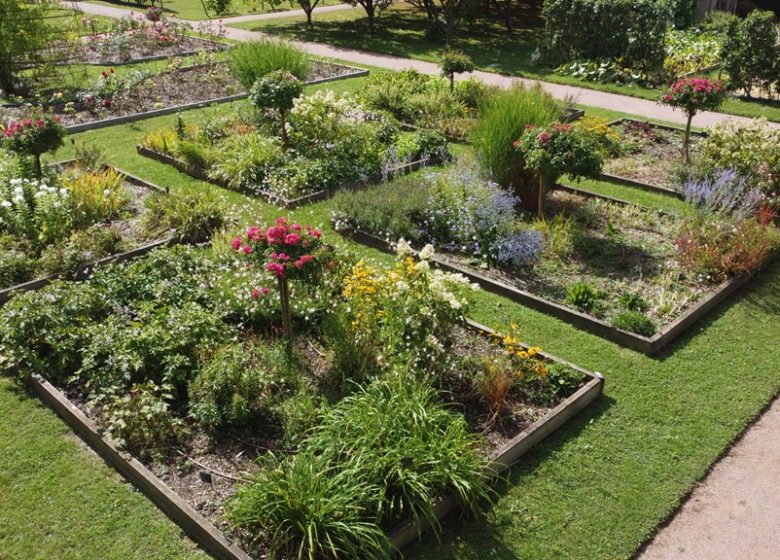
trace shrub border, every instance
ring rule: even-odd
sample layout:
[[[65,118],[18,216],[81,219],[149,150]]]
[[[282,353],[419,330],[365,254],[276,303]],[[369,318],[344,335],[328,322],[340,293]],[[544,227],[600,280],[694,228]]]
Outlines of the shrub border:
[[[599,179],[617,183],[625,186],[637,188],[648,191],[669,195],[679,199],[684,200],[684,196],[681,192],[665,187],[643,182],[617,175],[601,172]],[[684,133],[684,128],[656,123],[630,118],[623,117],[609,122],[608,126],[613,126],[628,122],[634,122],[648,124],[653,127]],[[691,131],[691,136],[706,137],[706,132]]]
[[[290,199],[274,195],[267,191],[243,187],[237,191],[248,195],[261,198],[270,204],[278,205],[282,208],[292,210],[311,203],[327,200],[338,192],[344,190],[358,190],[378,184],[379,180],[375,178],[364,181],[354,181],[329,189]],[[174,157],[145,147],[139,144],[136,148],[138,154],[172,166],[179,171],[196,179],[213,184],[226,189],[235,191],[238,190],[229,186],[226,181],[210,178],[208,174],[198,167],[194,166]],[[434,165],[440,162],[438,157],[432,157],[427,160],[418,160],[393,168],[390,173],[397,174],[407,174],[428,165]]]
[[[58,389],[40,375],[34,374],[26,381],[31,390],[48,406],[101,457],[121,474],[185,531],[200,545],[214,555],[219,560],[253,560],[244,550],[229,541],[225,534],[198,512],[133,456],[118,449],[108,438],[101,435],[96,425]],[[566,365],[583,374],[587,381],[574,394],[564,400],[542,418],[533,423],[490,456],[489,474],[494,477],[507,470],[529,450],[602,395],[605,381],[602,374],[590,371],[541,351],[539,355],[549,360]],[[393,545],[400,549],[417,539],[428,526],[423,520],[399,525],[389,536]],[[437,519],[441,520],[456,507],[456,500],[448,495],[434,507]],[[492,330],[468,319],[467,326],[485,334],[493,334]]]
[[[249,96],[247,92],[238,94],[167,107],[116,117],[66,126],[67,133],[71,134],[108,127],[171,114],[212,105],[222,104],[243,99]],[[369,74],[368,70],[333,62],[326,63],[343,67],[353,71],[345,74],[303,82],[307,86],[365,76]]]
[[[462,274],[479,285],[484,289],[541,312],[554,316],[576,327],[636,351],[653,356],[677,338],[690,327],[758,274],[779,252],[775,250],[758,269],[743,273],[719,285],[712,291],[710,296],[698,302],[650,338],[614,327],[606,322],[564,305],[531,293],[501,281],[489,277],[470,267],[463,266],[450,259],[435,255],[432,260],[435,265],[442,269]],[[386,252],[392,252],[391,244],[387,241],[358,229],[345,229],[338,232],[361,244]],[[592,193],[593,197],[600,197]]]
[[[76,276],[77,280],[89,277],[97,267],[109,264],[127,261],[145,255],[155,249],[174,243],[174,238],[165,238],[122,253],[108,256],[89,263]],[[6,288],[0,290],[0,306],[4,305],[11,297],[15,293],[38,290],[46,286],[55,280],[62,278],[65,273],[55,273]],[[103,167],[125,175],[125,182],[161,193],[169,193],[167,189],[128,173],[119,168],[109,165]],[[73,164],[76,160],[65,160],[51,165],[60,168]]]

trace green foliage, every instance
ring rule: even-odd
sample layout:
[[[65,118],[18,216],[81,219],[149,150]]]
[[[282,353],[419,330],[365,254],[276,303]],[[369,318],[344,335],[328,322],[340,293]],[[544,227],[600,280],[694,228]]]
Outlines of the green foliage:
[[[151,459],[157,456],[170,454],[173,447],[179,443],[183,436],[185,428],[183,421],[175,416],[170,409],[169,403],[173,398],[169,387],[148,383],[134,384],[125,394],[107,398],[104,407],[106,429],[117,444],[141,459]]]
[[[666,57],[664,63],[664,71],[668,80],[673,80],[685,74],[699,73],[721,63],[725,38],[723,34],[712,31],[701,31],[697,29],[690,29],[684,30],[670,29],[666,35],[665,41]]]
[[[259,109],[272,109],[278,111],[287,111],[292,109],[294,100],[302,94],[303,88],[301,81],[288,71],[284,70],[275,70],[260,78],[253,85],[249,94],[249,102]]]
[[[671,9],[667,0],[545,0],[543,14],[547,22],[547,48],[551,57],[560,62],[576,60],[619,60],[623,65],[649,74],[660,72],[664,61],[664,35],[671,22]]]
[[[600,291],[585,281],[576,281],[567,291],[566,302],[580,310],[590,313],[596,311],[599,306],[602,295]]]
[[[111,168],[101,169],[89,172],[79,168],[72,171],[67,171],[62,174],[61,181],[62,186],[68,191],[73,209],[73,227],[82,228],[95,224],[106,222],[120,218],[130,202],[130,198],[124,188],[125,176]]]
[[[300,80],[306,79],[310,66],[310,61],[304,52],[287,42],[269,39],[263,39],[255,41],[243,42],[230,49],[229,54],[233,73],[246,90],[250,90],[259,79],[274,71],[285,71],[293,75]]]
[[[142,229],[147,237],[155,238],[170,234],[179,242],[195,244],[209,241],[213,235],[225,226],[227,219],[225,205],[216,190],[212,188],[190,189],[181,190],[174,194],[155,193],[144,200],[145,210],[142,216]]]
[[[527,127],[515,144],[525,168],[543,177],[548,187],[564,173],[576,180],[582,178],[599,176],[603,162],[601,154],[591,135],[569,124],[555,124],[548,127]]]
[[[647,337],[651,337],[656,333],[657,329],[656,325],[642,312],[638,310],[629,310],[618,312],[612,320],[612,326],[619,329],[635,333]]]
[[[745,95],[749,97],[753,94],[754,88],[762,88],[768,92],[773,83],[778,82],[780,74],[780,35],[775,23],[775,16],[771,11],[751,11],[743,20],[730,24],[723,50],[724,61],[723,66],[728,74],[732,87],[742,89]]]
[[[32,279],[35,268],[35,260],[30,255],[32,248],[27,241],[10,235],[0,234],[0,290]]]
[[[647,304],[644,298],[639,294],[632,292],[626,292],[620,296],[619,300],[620,306],[629,311],[644,312],[647,308]]]
[[[702,27],[705,32],[709,32],[721,36],[725,36],[733,26],[738,24],[741,18],[730,12],[719,10],[714,10],[707,13],[701,22]]]
[[[229,518],[238,526],[253,533],[266,532],[272,535],[271,552],[274,556],[290,555],[301,560],[319,560],[323,558],[349,558],[390,559],[390,544],[382,529],[370,521],[371,513],[366,506],[366,497],[379,494],[380,489],[366,481],[359,469],[328,465],[326,460],[312,453],[300,452],[290,458],[284,459],[279,466],[263,470],[252,483],[241,487],[230,503]]]
[[[108,227],[104,224],[96,224],[84,230],[73,232],[68,239],[46,247],[41,254],[38,264],[39,269],[46,274],[64,273],[67,277],[76,277],[85,270],[90,263],[118,252],[122,245],[122,237],[119,231],[114,227]]]
[[[74,158],[79,168],[89,172],[97,172],[103,170],[108,161],[106,151],[104,147],[95,143],[74,143]]]
[[[544,126],[559,118],[562,110],[560,104],[538,86],[531,88],[516,86],[511,89],[495,93],[482,109],[479,115],[477,124],[472,134],[472,141],[483,166],[492,176],[494,180],[503,186],[509,186],[517,179],[518,165],[516,154],[512,144],[525,130],[526,125]]]
[[[217,15],[222,15],[228,13],[231,7],[232,0],[204,0],[206,7]]]
[[[272,417],[274,406],[285,390],[290,371],[296,365],[290,364],[282,345],[268,346],[251,341],[219,347],[206,358],[197,376],[189,386],[190,412],[200,426],[212,433],[260,425]]]
[[[63,139],[66,134],[66,129],[60,122],[59,117],[46,114],[33,114],[31,118],[24,119],[20,122],[11,121],[7,126],[0,126],[0,132],[4,133],[0,141],[0,146],[6,149],[23,156],[30,156],[35,158],[37,174],[38,178],[42,178],[43,172],[39,157],[45,153],[54,151],[63,145]]]
[[[238,190],[243,188],[261,185],[274,169],[284,164],[284,152],[278,140],[257,134],[237,134],[229,136],[218,146],[218,156],[215,163],[211,165],[208,171],[210,177],[224,182],[231,188]]]

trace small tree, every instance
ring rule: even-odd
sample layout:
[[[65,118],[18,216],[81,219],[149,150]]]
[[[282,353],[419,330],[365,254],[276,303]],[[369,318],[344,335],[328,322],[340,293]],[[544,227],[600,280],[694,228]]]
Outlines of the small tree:
[[[722,103],[725,92],[721,83],[712,81],[707,78],[697,77],[679,79],[662,96],[661,103],[676,108],[682,109],[687,114],[687,122],[683,140],[684,159],[686,163],[690,162],[689,150],[691,125],[693,117],[701,110],[714,110]]]
[[[313,27],[312,17],[312,13],[317,6],[321,0],[297,0],[298,4],[300,5],[306,16],[307,20],[307,24],[309,28]]]
[[[321,240],[321,231],[310,226],[295,223],[289,224],[286,217],[279,217],[273,226],[266,229],[257,226],[249,227],[245,239],[237,237],[232,242],[233,249],[246,257],[253,263],[258,264],[276,277],[280,296],[283,327],[287,343],[287,353],[292,356],[293,338],[289,282],[294,279],[305,281],[314,279],[327,251]],[[254,288],[251,295],[255,299],[268,292],[267,287],[261,290]]]
[[[592,136],[568,124],[555,123],[547,127],[528,126],[520,138],[512,144],[520,152],[523,167],[535,175],[535,180],[518,193],[527,209],[536,211],[540,218],[544,218],[545,198],[547,192],[561,175],[567,174],[576,180],[585,177],[595,177],[601,173],[602,158]]]
[[[287,112],[293,107],[295,99],[302,94],[303,89],[301,81],[287,71],[279,70],[270,73],[256,81],[251,90],[249,96],[249,102],[260,110],[269,109],[277,111],[280,122],[280,132],[282,140],[284,146],[288,146],[289,142],[286,127]]]
[[[66,129],[60,122],[60,116],[42,115],[35,118],[24,119],[20,122],[12,121],[7,127],[3,129],[2,146],[7,149],[23,156],[34,158],[37,177],[41,179],[43,175],[41,160],[41,156],[45,153],[54,151],[63,145],[63,139],[66,133]]]
[[[470,57],[461,51],[451,50],[444,50],[441,58],[440,67],[442,76],[450,78],[450,91],[454,92],[454,77],[456,73],[461,73],[472,72],[475,67],[474,63]]]

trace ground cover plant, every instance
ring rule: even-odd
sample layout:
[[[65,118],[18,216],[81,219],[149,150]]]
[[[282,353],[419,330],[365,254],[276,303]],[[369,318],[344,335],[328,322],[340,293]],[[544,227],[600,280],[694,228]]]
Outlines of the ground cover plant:
[[[56,283],[37,294],[17,295],[0,312],[3,370],[22,379],[38,370],[62,388],[118,442],[157,469],[164,469],[163,479],[215,521],[230,519],[245,547],[312,558],[337,557],[345,550],[361,550],[375,558],[390,558],[391,547],[384,533],[405,518],[427,517],[441,531],[432,511],[437,497],[453,492],[466,510],[480,511],[489,495],[486,453],[509,439],[582,384],[583,375],[569,367],[551,363],[517,340],[517,326],[491,340],[462,326],[474,288],[462,277],[433,270],[424,262],[413,261],[402,244],[396,265],[380,268],[324,247],[313,249],[310,281],[290,280],[290,298],[295,341],[290,349],[278,337],[281,296],[268,289],[276,272],[255,259],[255,239],[260,236],[284,251],[307,241],[293,238],[296,231],[320,232],[279,218],[271,228],[251,228],[244,236],[219,240],[213,252],[181,247],[158,251],[134,263],[103,268],[85,283]],[[230,471],[232,478],[204,486],[193,463],[211,465],[213,476]],[[331,445],[347,421],[354,428],[340,446]],[[244,480],[232,499],[236,480]],[[420,321],[405,321],[411,311]],[[290,234],[276,236],[283,225]],[[33,296],[43,305],[30,306]]]
[[[358,229],[383,238],[404,237],[417,246],[432,243],[464,265],[483,269],[493,278],[602,319],[622,329],[649,336],[680,315],[694,303],[707,297],[721,282],[762,265],[780,240],[774,227],[756,220],[759,196],[742,185],[735,196],[735,186],[727,181],[689,187],[690,199],[704,209],[693,221],[690,216],[674,216],[553,191],[547,198],[547,213],[535,219],[518,211],[520,201],[511,193],[481,176],[479,170],[456,165],[423,178],[403,178],[373,191],[340,194],[335,198],[333,214],[337,229]],[[695,202],[693,193],[696,187],[704,194]]]
[[[397,124],[385,114],[363,107],[355,97],[319,92],[309,95],[300,95],[302,84],[292,74],[276,71],[257,81],[250,94],[250,102],[256,110],[204,122],[198,125],[178,120],[175,127],[155,131],[145,136],[140,144],[148,150],[174,157],[229,188],[251,192],[273,200],[283,201],[331,190],[350,182],[362,182],[380,177],[401,163],[427,158],[446,156],[446,141],[442,135],[425,130],[401,137]]]
[[[93,161],[82,160],[63,168],[45,169],[37,178],[30,178],[29,165],[5,152],[0,150],[0,235],[3,243],[0,252],[0,290],[44,276],[61,273],[77,275],[93,262],[105,257],[123,252],[171,235],[175,227],[166,227],[175,213],[167,209],[152,216],[145,208],[165,195],[127,182],[123,174]],[[183,224],[175,225],[184,231]]]

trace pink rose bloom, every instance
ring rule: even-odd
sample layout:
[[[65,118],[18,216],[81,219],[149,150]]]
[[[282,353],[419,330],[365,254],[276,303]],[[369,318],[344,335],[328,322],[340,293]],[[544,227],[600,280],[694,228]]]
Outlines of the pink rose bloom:
[[[252,248],[249,246],[244,246],[242,250],[243,250],[244,253],[248,255],[252,253]]]
[[[259,290],[256,288],[254,288],[251,293],[251,295],[252,299],[256,300],[259,298],[260,294]]]
[[[262,293],[263,295],[267,295],[269,292],[269,288],[265,287],[262,288]]]
[[[550,133],[546,131],[542,131],[538,136],[538,140],[542,145],[547,146],[551,138],[551,137]]]
[[[284,241],[285,245],[296,245],[301,241],[301,237],[297,234],[292,233],[286,235]]]
[[[231,244],[234,251],[235,249],[237,252],[240,248],[242,244],[242,242],[240,238],[234,238]]]

